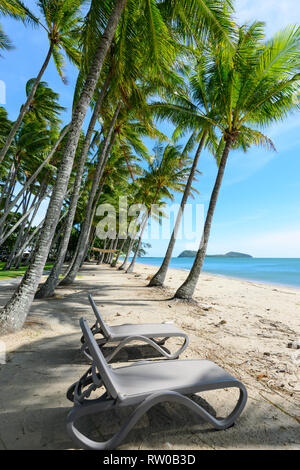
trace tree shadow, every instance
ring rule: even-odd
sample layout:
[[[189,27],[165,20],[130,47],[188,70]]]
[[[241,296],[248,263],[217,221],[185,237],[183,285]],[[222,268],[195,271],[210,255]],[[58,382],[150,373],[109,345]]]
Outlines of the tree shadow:
[[[29,344],[21,347],[9,355],[7,365],[0,365],[1,391],[0,448],[13,449],[69,449],[75,447],[66,430],[66,421],[68,412],[73,404],[66,399],[66,392],[69,386],[80,378],[89,366],[85,358],[79,353],[79,338],[77,334],[68,334],[33,341]],[[174,449],[189,448],[254,448],[283,447],[293,442],[299,442],[300,434],[299,423],[282,414],[274,420],[274,410],[266,410],[259,402],[249,399],[246,408],[238,420],[235,426],[225,431],[215,431],[190,410],[179,404],[169,403],[158,404],[147,412],[128,435],[120,448],[135,449],[144,446],[149,449],[162,449],[171,445]],[[79,424],[81,429],[88,433],[90,437],[101,441],[109,438],[120,426],[131,409],[120,409],[113,412],[107,412],[84,419]],[[209,400],[205,394],[193,398],[214,416],[226,414],[231,411],[236,398],[229,391],[208,392]],[[129,359],[128,351],[128,357],[120,357],[119,360]]]

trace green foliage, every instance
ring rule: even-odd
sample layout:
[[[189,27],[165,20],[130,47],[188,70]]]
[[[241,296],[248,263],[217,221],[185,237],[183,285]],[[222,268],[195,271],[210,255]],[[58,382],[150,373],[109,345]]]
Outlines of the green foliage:
[[[85,165],[68,254],[75,252],[95,173],[96,163],[102,151],[106,135],[116,108],[121,106],[113,134],[112,146],[105,165],[94,202],[109,202],[118,210],[118,198],[127,195],[129,203],[143,202],[149,210],[154,203],[162,207],[168,199],[173,200],[175,192],[184,190],[192,164],[190,154],[203,137],[206,148],[212,153],[219,165],[226,141],[230,138],[231,148],[247,151],[252,144],[275,150],[274,143],[264,133],[265,127],[282,120],[291,112],[299,109],[299,50],[300,28],[295,26],[288,27],[266,42],[263,23],[259,21],[239,26],[233,20],[233,1],[226,0],[127,0],[126,4],[104,63],[91,104],[92,109],[103,91],[103,100]],[[77,103],[79,96],[85,92],[86,80],[114,5],[114,0],[37,0],[41,18],[35,18],[22,2],[15,0],[0,0],[0,14],[37,25],[47,33],[51,54],[61,78],[66,81],[64,71],[66,59],[78,67],[78,77],[74,92],[73,106]],[[23,186],[47,157],[61,133],[61,114],[64,109],[60,103],[58,94],[44,82],[40,82],[34,97],[0,169],[0,209],[1,215],[13,199],[18,185]],[[28,200],[38,194],[42,187],[55,188],[56,169],[60,162],[69,136],[65,136],[52,158],[39,174],[28,190]],[[67,194],[61,211],[64,216],[69,209],[72,190],[85,137],[81,132]],[[12,125],[4,108],[0,108],[0,147],[4,144]],[[170,121],[175,127],[171,142],[162,131],[161,122]],[[10,49],[12,44],[0,27],[0,49]],[[63,231],[63,222],[57,226],[57,242],[52,248],[51,255],[54,259]],[[145,136],[158,142],[152,155],[145,144]],[[9,249],[13,249],[19,232],[14,232],[6,242]],[[12,224],[19,215],[17,208],[13,214],[9,213],[7,224]],[[26,93],[28,97],[35,82],[34,77],[27,82]],[[178,140],[187,136],[184,146],[177,146]],[[31,234],[29,220],[25,224]],[[95,216],[93,223],[94,227],[99,219]]]

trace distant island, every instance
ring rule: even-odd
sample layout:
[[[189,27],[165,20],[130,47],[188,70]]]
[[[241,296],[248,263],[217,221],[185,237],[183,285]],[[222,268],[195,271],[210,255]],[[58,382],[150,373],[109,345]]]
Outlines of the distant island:
[[[252,258],[252,256],[248,254],[236,252],[235,252],[232,251],[222,255],[207,255],[205,256],[209,258],[213,257],[238,258]],[[195,257],[197,253],[196,251],[186,250],[185,249],[178,257],[178,258],[187,257]]]

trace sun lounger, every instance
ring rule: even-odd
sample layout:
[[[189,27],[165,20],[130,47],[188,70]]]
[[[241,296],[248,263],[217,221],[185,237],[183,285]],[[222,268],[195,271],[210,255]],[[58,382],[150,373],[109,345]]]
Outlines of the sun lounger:
[[[67,396],[74,404],[67,417],[67,430],[72,439],[82,448],[98,450],[113,449],[119,445],[142,415],[155,405],[162,402],[177,402],[189,408],[219,431],[231,426],[243,410],[247,399],[247,393],[243,384],[214,363],[207,360],[145,361],[113,369],[106,361],[85,319],[81,318],[80,325],[93,360],[92,365],[79,381],[74,384],[68,389]],[[76,421],[83,416],[92,415],[97,413],[126,407],[127,406],[135,406],[134,410],[129,416],[118,432],[111,438],[104,442],[97,442],[84,435],[76,426]],[[240,392],[238,401],[234,409],[226,418],[218,419],[212,415],[202,407],[186,396],[200,392],[231,387],[237,387]],[[102,386],[107,390],[99,398],[89,399],[90,394]]]
[[[126,324],[114,326],[108,326],[104,321],[96,305],[92,296],[88,293],[88,297],[96,317],[96,322],[92,327],[92,331],[93,335],[102,334],[103,337],[97,340],[99,347],[111,343],[117,343],[116,347],[110,355],[106,356],[106,359],[109,363],[119,351],[133,341],[137,341],[149,344],[161,354],[168,359],[176,359],[186,348],[189,342],[188,336],[181,330],[174,325],[169,323],[139,324]],[[162,347],[166,340],[172,337],[176,337],[183,338],[183,344],[177,351],[172,354]],[[82,346],[81,350],[89,360],[92,360],[89,350],[84,340],[84,337],[81,338]],[[162,339],[160,342],[158,338]]]

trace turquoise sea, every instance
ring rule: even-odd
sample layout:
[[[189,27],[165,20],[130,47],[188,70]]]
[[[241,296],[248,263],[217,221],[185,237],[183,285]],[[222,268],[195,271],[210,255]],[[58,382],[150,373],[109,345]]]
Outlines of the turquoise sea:
[[[214,274],[224,275],[230,277],[255,281],[290,286],[300,288],[300,258],[232,258],[215,257],[211,258],[206,258],[204,264],[203,271]],[[172,258],[170,267],[189,270],[193,264],[194,258]],[[151,265],[160,266],[162,262],[163,258],[147,257],[142,257],[137,260],[138,262]]]

